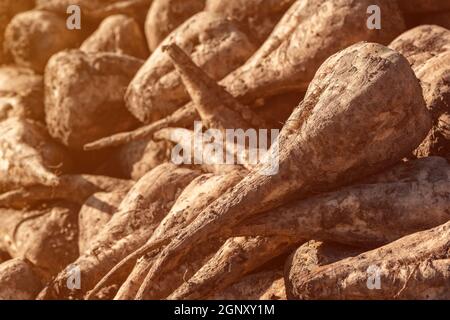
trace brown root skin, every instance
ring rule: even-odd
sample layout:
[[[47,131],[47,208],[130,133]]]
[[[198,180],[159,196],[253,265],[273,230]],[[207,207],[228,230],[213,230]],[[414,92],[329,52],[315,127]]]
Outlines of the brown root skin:
[[[90,196],[97,192],[128,191],[132,186],[134,182],[103,176],[81,175],[63,175],[58,178],[55,186],[32,186],[10,191],[0,195],[0,207],[19,209],[35,206],[42,202],[54,200],[64,200],[82,205]]]
[[[126,191],[122,190],[121,191],[103,192],[97,192],[88,198],[79,211],[79,240],[78,240],[80,255],[86,253],[88,247],[92,244],[93,240],[101,230],[110,220],[113,214],[117,211],[118,207],[126,194]]]
[[[32,9],[34,5],[34,0],[25,0],[21,1],[11,0],[3,0],[2,3],[0,18],[0,65],[5,64],[10,62],[10,58],[4,51],[3,45],[4,43],[4,38],[5,30],[11,19],[17,14],[23,11],[26,11]]]
[[[47,281],[66,266],[76,259],[79,254],[78,247],[78,207],[67,203],[55,203],[48,207],[31,211],[0,209],[0,218],[2,222],[0,229],[0,247],[5,248],[13,258],[23,258],[28,260],[36,266],[40,276],[42,276]]]
[[[431,176],[416,181],[402,182],[397,181],[380,183],[355,185],[325,194],[316,196],[281,207],[270,212],[243,222],[242,226],[237,227],[233,235],[240,236],[265,235],[283,235],[298,238],[332,241],[350,245],[367,246],[383,245],[409,234],[437,226],[448,221],[450,217],[448,210],[450,206],[450,167],[446,162],[445,167],[435,167]]]
[[[30,69],[11,66],[2,66],[0,69],[0,120],[4,120],[11,117],[27,118],[40,121],[44,120],[44,94],[43,77],[35,73]]]
[[[296,284],[299,279],[310,274],[322,266],[327,265],[346,258],[356,256],[364,252],[366,249],[343,245],[330,242],[322,242],[312,240],[300,246],[286,261],[284,271],[284,276],[286,287],[286,295],[289,300],[297,299],[301,296],[301,292],[297,291],[297,287]]]
[[[399,52],[406,57],[414,69],[418,66],[421,66],[432,58],[450,50],[450,31],[441,27],[433,25],[422,25],[405,32],[392,41],[389,47],[394,50]]]
[[[166,52],[170,57],[177,71],[180,75],[184,85],[190,96],[205,126],[209,128],[224,130],[234,128],[248,129],[252,126],[266,128],[266,123],[247,107],[241,104],[221,86],[194,63],[188,55],[179,47],[175,43],[162,48],[163,52]]]
[[[433,117],[433,127],[424,141],[414,152],[417,157],[436,156],[442,156],[447,157],[450,152],[450,139],[446,137],[445,120],[450,113],[450,31],[442,27],[425,25],[413,29],[403,34],[391,43],[390,47],[403,54],[411,63],[412,67],[421,83],[425,100],[428,108],[431,112]]]
[[[153,0],[147,15],[145,23],[145,32],[148,45],[151,51],[156,50],[159,44],[174,30],[193,15],[203,10],[205,6],[205,0]]]
[[[305,91],[320,65],[331,55],[359,41],[366,41],[387,44],[405,29],[404,21],[396,3],[388,0],[367,0],[359,1],[355,4],[344,0],[339,0],[331,2],[323,0],[296,1],[283,17],[267,40],[255,54],[241,67],[230,74],[220,82],[234,97],[245,103],[293,90]],[[367,8],[371,5],[378,5],[388,16],[384,15],[384,21],[383,30],[371,30],[366,27],[367,19]],[[336,15],[345,23],[335,23]]]
[[[239,22],[243,27],[247,34],[251,35],[257,42],[262,44],[270,34],[283,15],[296,0],[230,0],[226,1],[216,0],[207,0],[205,10],[207,11],[219,13]]]
[[[76,30],[69,30],[66,26],[66,22],[64,18],[50,12],[35,10],[31,10],[16,15],[8,25],[5,31],[5,37],[4,46],[6,51],[10,53],[17,65],[24,67],[30,68],[39,73],[43,73],[48,60],[51,56],[64,49],[78,47],[81,42],[81,34]]]
[[[203,209],[237,183],[243,178],[243,174],[239,171],[219,175],[207,174],[201,175],[192,181],[183,191],[167,215],[153,233],[147,244],[153,243],[165,238],[169,235],[175,235],[194,220]],[[149,269],[155,258],[155,254],[143,257],[137,263],[132,272],[117,293],[115,299],[119,300],[134,299]],[[168,277],[167,292],[164,298],[179,286],[184,280],[186,275],[184,274]],[[201,266],[194,266],[195,270],[201,267]],[[205,259],[201,255],[199,259]]]
[[[64,285],[70,272],[70,267],[62,271],[47,287],[40,295],[40,299],[59,299],[72,297],[79,298],[94,287],[102,277],[106,274],[120,261],[145,244],[149,237],[167,213],[180,193],[200,172],[187,169],[179,168],[172,164],[164,164],[154,169],[138,181],[131,189],[122,201],[112,218],[95,238],[87,249],[88,253],[81,256],[74,262],[80,269],[83,280],[81,290],[71,291]],[[119,273],[115,279],[120,283],[126,278],[127,274],[124,270],[124,273]]]
[[[126,88],[137,71],[142,65],[143,61],[132,57],[113,53],[86,53],[80,50],[71,50],[58,53],[52,57],[46,67],[45,80],[45,87],[46,99],[45,103],[46,123],[51,135],[70,148],[76,150],[81,150],[85,143],[118,132],[134,128],[136,121],[125,108],[123,100]]]
[[[87,151],[97,150],[106,148],[119,146],[140,139],[150,137],[157,131],[169,127],[189,127],[196,120],[201,120],[192,104],[186,106],[179,109],[167,117],[130,132],[124,132],[94,141],[84,145],[84,150]]]
[[[106,148],[119,146],[139,139],[151,137],[156,132],[162,129],[170,127],[189,127],[196,121],[201,121],[200,117],[197,112],[193,103],[192,102],[184,106],[165,118],[148,125],[142,127],[133,131],[121,133],[92,142],[85,145],[84,148],[86,151],[91,150],[97,150]],[[287,107],[285,105],[286,102],[282,102],[281,106],[289,109],[291,110],[286,111],[284,118],[274,124],[268,125],[271,127],[282,127],[294,108],[298,105],[304,95],[292,94],[294,99],[297,100]],[[275,98],[272,105],[269,98],[266,110],[262,109],[256,111],[260,116],[261,118],[269,120],[269,119],[273,119],[273,112],[272,108],[278,110],[279,104]],[[280,121],[285,121],[281,123]]]
[[[66,151],[49,137],[45,127],[39,123],[28,119],[10,118],[0,123],[0,161],[1,165],[0,172],[0,193],[21,187],[26,187],[34,185],[56,186],[58,182],[57,174],[64,173],[71,169],[71,159]]]
[[[191,278],[185,282],[175,291],[167,299],[180,300],[191,300],[204,299],[218,291],[223,290],[234,283],[238,281],[247,274],[253,271],[267,262],[289,250],[293,244],[298,243],[297,239],[281,236],[275,236],[271,237],[246,237],[230,238],[204,266]],[[145,281],[141,289],[145,289]],[[152,285],[151,290],[155,289]]]
[[[303,102],[294,112],[278,138],[279,144],[271,149],[272,159],[278,163],[278,173],[274,175],[261,174],[273,164],[269,162],[255,168],[246,178],[210,205],[162,251],[149,273],[148,280],[156,283],[165,276],[190,249],[210,238],[227,234],[239,222],[253,215],[276,207],[291,197],[303,198],[314,192],[322,192],[351,182],[379,171],[394,164],[411,152],[425,137],[431,126],[431,121],[424,102],[420,86],[406,59],[399,54],[379,44],[358,43],[329,58],[318,71]],[[349,96],[343,92],[353,92]]]
[[[211,295],[206,299],[213,300],[286,300],[286,292],[282,270],[278,270],[263,271],[251,274],[244,277],[234,284],[225,289]]]
[[[170,242],[170,237],[150,243],[147,243],[138,249],[127,256],[122,260],[115,266],[96,284],[94,288],[87,293],[84,300],[92,300],[100,291],[100,290],[113,283],[113,279],[118,273],[122,273],[129,274],[132,270],[133,266],[139,258],[149,253],[162,247]]]
[[[13,259],[1,264],[0,265],[0,300],[34,300],[36,296],[43,286],[40,279],[31,263],[21,259]]]
[[[128,87],[125,99],[127,107],[132,114],[143,123],[152,123],[169,115],[189,101],[189,96],[185,90],[181,80],[168,56],[162,52],[162,47],[174,43],[180,46],[186,53],[190,55],[193,61],[215,80],[219,80],[243,64],[256,51],[256,47],[234,22],[221,15],[208,12],[200,12],[181,25],[168,36],[153,53],[136,75]]]
[[[425,231],[409,235],[385,246],[362,254],[353,258],[349,258],[327,265],[318,268],[309,274],[294,279],[293,283],[301,299],[419,299],[433,300],[449,299],[450,259],[449,255],[450,223]],[[378,270],[380,278],[380,290],[370,290],[369,285],[376,285],[376,281],[371,281],[371,276],[375,279]]]
[[[140,27],[134,19],[125,15],[113,15],[105,19],[91,36],[82,43],[80,50],[87,52],[110,52],[132,56],[141,59],[146,59],[149,55],[144,36],[141,31]]]
[[[320,65],[331,55],[359,41],[372,41],[387,44],[405,29],[403,19],[395,2],[387,0],[370,0],[358,1],[356,6],[344,0],[330,2],[323,0],[296,1],[286,13],[271,35],[263,45],[244,65],[232,72],[219,83],[241,103],[250,104],[256,100],[292,91],[305,91]],[[194,104],[189,103],[175,114],[160,122],[146,126],[133,132],[124,133],[87,145],[89,149],[98,149],[122,144],[139,137],[147,136],[164,127],[184,127],[181,121],[190,125],[199,117],[196,113]],[[361,28],[367,21],[366,11],[369,5],[379,5],[383,12],[388,12],[382,32]],[[333,23],[338,11],[341,20],[345,21],[345,25]],[[332,6],[326,10],[319,10],[318,6]],[[357,29],[361,33],[354,33]],[[315,37],[319,33],[322,37]],[[280,61],[280,57],[286,57]],[[347,36],[351,33],[352,37]]]
[[[422,65],[415,68],[416,75],[421,81],[427,106],[433,114],[434,125],[428,136],[419,148],[414,153],[419,156],[448,156],[450,153],[450,136],[449,132],[450,108],[450,50],[434,57]]]

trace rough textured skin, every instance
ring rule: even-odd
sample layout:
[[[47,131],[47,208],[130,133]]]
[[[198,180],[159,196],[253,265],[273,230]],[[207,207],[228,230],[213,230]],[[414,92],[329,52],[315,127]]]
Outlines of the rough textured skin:
[[[136,122],[124,106],[123,98],[128,84],[136,72],[142,65],[142,61],[131,57],[112,53],[85,53],[79,50],[71,50],[59,53],[52,57],[47,66],[45,74],[45,89],[46,95],[45,100],[46,122],[51,135],[70,148],[79,149],[87,142],[124,130],[132,128]]]
[[[238,21],[243,27],[247,34],[248,34],[259,43],[263,43],[272,31],[275,26],[285,12],[296,0],[230,0],[226,1],[218,0],[207,0],[205,10],[222,14],[230,18]]]
[[[9,59],[5,56],[3,48],[4,36],[5,30],[12,17],[20,12],[31,9],[34,4],[34,0],[4,0],[0,2],[0,65],[7,62]]]
[[[412,167],[411,172],[405,174],[402,167],[393,175],[398,175],[401,180],[385,181],[390,176],[382,174],[376,178],[382,182],[365,182],[325,194],[316,196],[281,207],[261,216],[245,221],[242,226],[237,228],[233,235],[282,235],[299,238],[338,242],[344,244],[364,246],[383,245],[406,235],[440,225],[450,220],[450,166],[444,159],[439,160],[422,169]],[[417,167],[423,165],[419,163]]]
[[[218,290],[222,290],[228,287],[267,262],[289,250],[291,246],[297,242],[295,239],[282,236],[275,236],[273,237],[246,237],[230,238],[219,250],[193,277],[186,281],[174,292],[169,297],[169,299],[180,300],[185,300],[204,299]],[[153,287],[148,290],[156,290]]]
[[[439,156],[450,157],[450,50],[429,60],[422,65],[415,68],[416,75],[421,81],[424,93],[425,100],[433,115],[434,125],[428,136],[415,152],[418,157],[431,156]]]
[[[403,54],[408,60],[414,69],[418,66],[420,66],[430,59],[450,50],[450,31],[441,27],[433,25],[424,25],[412,29],[398,36],[389,46],[390,48]]]
[[[360,1],[350,0],[338,0],[334,1],[320,0],[297,0],[286,13],[268,39],[244,65],[232,72],[219,83],[242,103],[246,104],[286,92],[296,91],[304,92],[320,65],[331,55],[359,41],[370,41],[386,44],[391,41],[405,29],[405,24],[396,3],[390,0],[364,0]],[[195,106],[191,102],[178,110],[172,115],[158,122],[139,129],[135,132],[120,134],[92,144],[89,148],[102,148],[113,145],[119,145],[137,138],[149,136],[163,127],[172,126],[180,127],[191,124],[196,118]],[[367,17],[366,11],[369,5],[378,5],[384,14],[382,30],[369,30],[366,25]]]
[[[87,39],[83,42],[80,48],[82,51],[89,52],[110,52],[132,56],[141,59],[146,59],[149,54],[142,31],[136,21],[132,18],[125,15],[113,15],[103,20],[97,30]]]
[[[450,299],[449,281],[450,277],[450,260],[449,256],[450,222],[436,228],[407,236],[385,246],[362,254],[353,258],[349,258],[318,268],[309,274],[300,277],[293,282],[301,299],[444,299]],[[376,267],[379,271],[381,285],[379,290],[369,290],[367,284],[369,275],[367,269]]]
[[[70,269],[63,270],[40,294],[40,299],[58,299],[72,297],[79,298],[89,290],[93,288],[102,277],[121,260],[144,244],[153,231],[168,212],[181,192],[199,173],[188,169],[178,168],[171,164],[162,164],[147,174],[137,182],[124,198],[113,217],[105,226],[87,249],[85,254],[80,256],[74,263],[80,268],[81,274],[83,280],[81,290],[70,291],[65,285]],[[126,278],[126,273],[118,276]]]
[[[356,256],[365,251],[364,249],[347,246],[330,242],[323,242],[312,240],[300,246],[287,260],[285,264],[284,277],[286,288],[286,294],[288,299],[300,299],[302,292],[297,290],[298,288],[297,281],[303,277],[307,276],[322,266],[327,265],[346,258]]]
[[[147,14],[145,25],[145,32],[148,45],[151,51],[155,51],[160,43],[174,30],[193,15],[203,10],[205,6],[205,0],[154,0]]]
[[[189,97],[169,57],[162,51],[162,47],[174,43],[178,45],[191,56],[195,63],[201,67],[206,73],[214,79],[221,79],[245,62],[254,52],[256,48],[242,31],[232,22],[221,16],[207,12],[202,12],[193,16],[170,34],[153,53],[131,82],[126,95],[127,106],[132,114],[141,121],[147,123],[161,119],[170,114],[184,104],[189,101]]]
[[[0,69],[0,120],[3,120],[12,117],[28,118],[41,121],[44,121],[44,95],[43,76],[36,74],[30,69],[11,66],[2,66]]]
[[[47,208],[31,211],[17,211],[6,209],[0,209],[0,216],[2,223],[0,227],[0,246],[8,251],[11,256],[15,258],[25,258],[31,262],[39,269],[39,273],[47,279],[57,273],[78,257],[78,208],[67,203],[58,203]]]
[[[65,19],[53,13],[42,11],[33,10],[17,14],[11,21],[7,27],[5,33],[5,40],[4,44],[5,48],[12,56],[17,65],[33,69],[39,73],[43,73],[48,60],[52,55],[67,48],[73,48],[78,46],[81,42],[81,34],[75,30],[67,30]]]
[[[148,138],[134,141],[121,147],[114,156],[115,157],[114,161],[118,163],[119,168],[123,176],[135,180],[139,179],[151,170],[161,164],[169,161],[172,148],[172,144],[166,141],[155,141]]]
[[[0,192],[4,192],[12,189],[39,184],[50,186],[55,186],[58,181],[56,173],[63,173],[69,169],[71,165],[71,160],[65,150],[59,145],[50,139],[44,126],[39,123],[26,119],[10,118],[0,123]]]
[[[401,8],[408,13],[415,13],[436,12],[440,12],[444,10],[450,10],[450,3],[446,0],[397,0]]]
[[[435,126],[430,132],[421,145],[415,151],[415,156],[422,157],[434,155],[438,155],[442,156],[446,158],[450,161],[450,114],[444,112],[438,119]]]
[[[252,274],[245,277],[236,283],[223,290],[221,290],[208,297],[208,299],[215,300],[286,300],[286,290],[284,282],[282,270],[276,270],[272,271],[265,271]]]
[[[66,15],[66,10],[69,5],[78,5],[81,9],[82,15],[89,20],[99,21],[109,16],[116,14],[125,14],[134,17],[141,25],[145,19],[145,15],[153,0],[35,0],[37,8],[40,9],[55,12],[59,14]]]
[[[78,241],[80,254],[86,253],[87,249],[91,244],[93,240],[101,230],[109,221],[114,213],[117,211],[118,207],[126,194],[124,191],[118,191],[114,192],[102,192],[96,193],[89,197],[81,208],[79,214],[79,237]]]
[[[181,77],[183,83],[197,110],[204,125],[208,128],[218,129],[224,131],[231,128],[237,128],[246,129],[253,127],[266,128],[266,123],[247,107],[241,104],[221,86],[220,86],[192,61],[190,57],[179,47],[175,44],[163,47],[163,51],[169,55],[177,71]]]
[[[414,67],[414,70],[423,88],[424,97],[428,107],[435,118],[437,118],[444,113],[450,114],[450,50],[447,51],[430,59],[423,64]]]
[[[208,174],[201,175],[192,181],[182,192],[173,206],[170,211],[155,230],[147,243],[154,243],[170,234],[175,235],[182,229],[191,223],[203,209],[242,179],[242,173],[238,171],[227,174],[218,175]],[[149,269],[154,261],[155,255],[145,256],[137,262],[135,267],[130,275],[121,287],[115,298],[116,300],[134,299],[147,274]],[[176,278],[172,276],[167,280],[165,291],[167,296],[180,285],[181,285],[185,278],[184,271],[181,277]],[[196,270],[190,270],[192,276],[194,272],[200,268],[201,264],[193,267]],[[214,251],[205,253],[207,254],[214,253]],[[205,259],[204,255],[201,259]]]
[[[33,266],[28,262],[21,259],[13,259],[1,264],[0,265],[0,300],[34,300],[34,299],[42,287],[41,281],[35,272]]]
[[[323,0],[296,1],[278,24],[268,39],[247,63],[226,77],[221,83],[230,93],[246,102],[296,89],[305,90],[319,67],[329,56],[359,41],[370,41],[383,44],[387,44],[403,31],[405,27],[400,13],[395,2],[388,0],[364,0],[360,1],[346,0],[327,1]],[[378,5],[383,13],[383,23],[382,30],[371,30],[365,26],[368,16],[366,12],[369,5]],[[320,37],[315,36],[320,33]]]
[[[433,127],[424,141],[414,153],[417,157],[436,156],[440,156],[449,157],[450,153],[449,127],[450,107],[450,30],[436,26],[420,26],[405,33],[397,38],[390,46],[408,58],[416,75],[421,82],[426,103],[433,116]]]
[[[310,86],[304,101],[294,112],[278,137],[278,146],[272,147],[268,155],[273,159],[255,168],[247,177],[209,206],[162,251],[157,262],[151,268],[148,279],[156,283],[175,267],[180,258],[188,254],[192,248],[209,238],[218,237],[245,218],[277,206],[290,197],[302,198],[314,192],[325,191],[374,173],[394,164],[412,151],[423,139],[431,127],[431,120],[425,105],[419,83],[405,58],[399,54],[381,45],[369,43],[358,43],[331,57],[322,65]],[[278,161],[279,172],[273,176],[262,174],[273,161]]]
[[[83,175],[61,175],[54,186],[32,186],[10,191],[0,195],[0,207],[20,209],[36,206],[41,203],[56,200],[66,200],[81,205],[93,194],[99,192],[128,191],[134,183],[130,181],[105,176]]]
[[[84,150],[96,150],[115,146],[119,146],[133,141],[150,137],[159,130],[169,127],[190,127],[194,121],[201,121],[200,117],[193,103],[190,103],[177,110],[172,114],[162,119],[130,132],[120,133],[88,144],[84,146]],[[257,102],[268,101],[263,107],[258,107],[255,111],[258,116],[266,121],[269,128],[281,128],[287,120],[295,108],[304,97],[304,92],[299,93],[293,92],[292,93],[282,94],[265,99],[256,100]],[[278,111],[274,115],[274,110]]]
[[[155,300],[168,298],[169,295],[189,279],[200,269],[207,263],[214,254],[220,247],[223,242],[217,239],[213,239],[205,243],[183,259],[179,261],[177,267],[167,273],[167,277],[156,284],[150,281],[147,281],[147,273],[157,257],[156,257],[149,263],[147,258],[144,257],[148,262],[143,261],[144,266],[148,266],[145,269],[140,267],[136,270],[142,271],[146,270],[146,274],[144,274],[142,283],[141,283],[134,299],[137,300]],[[151,288],[150,292],[147,291]]]
[[[174,236],[181,230],[192,222],[205,207],[242,179],[242,174],[238,170],[230,173],[218,175],[206,174],[198,177],[184,190],[171,210],[151,236],[146,245],[152,244],[170,235]],[[164,281],[160,282],[155,286],[151,283],[145,281],[146,274],[155,260],[156,255],[145,256],[139,260],[127,280],[122,286],[115,298],[119,300],[136,298],[141,299],[162,299],[167,297],[178,287],[195,274],[221,246],[221,242],[216,240],[204,244],[187,257],[180,262],[176,269],[173,270]],[[153,289],[151,295],[141,296],[141,292],[144,292],[149,285]]]

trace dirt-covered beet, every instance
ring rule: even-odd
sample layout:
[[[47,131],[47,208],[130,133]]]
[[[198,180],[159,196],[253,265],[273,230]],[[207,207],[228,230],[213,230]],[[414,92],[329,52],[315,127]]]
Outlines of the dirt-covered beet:
[[[0,66],[0,121],[10,117],[27,118],[42,121],[44,121],[44,92],[43,77],[37,74],[31,69],[12,66]]]
[[[0,123],[0,191],[3,192],[21,187],[30,186],[38,184],[49,186],[56,186],[58,182],[57,174],[63,173],[69,170],[72,166],[72,161],[65,149],[50,138],[44,126],[39,123],[28,119],[10,118]]]
[[[21,13],[15,16],[8,25],[5,32],[5,39],[4,46],[6,51],[10,53],[15,63],[21,66],[33,69],[39,73],[43,73],[48,60],[54,54],[62,50],[79,46],[81,42],[81,33],[76,30],[69,30],[66,26],[66,20],[62,17],[50,12],[35,10]]]
[[[205,6],[205,0],[153,0],[152,4],[148,12],[145,24],[145,32],[149,48],[152,51],[156,50],[159,44],[174,30],[193,15],[203,10]]]
[[[132,18],[125,15],[112,15],[105,19],[94,33],[82,43],[80,49],[87,52],[110,52],[132,56],[141,59],[146,59],[149,55],[144,36],[137,22]]]
[[[128,112],[124,105],[123,99],[127,86],[137,71],[142,65],[142,60],[127,56],[114,53],[88,53],[78,50],[69,50],[54,55],[48,63],[45,74],[45,100],[46,122],[51,135],[70,148],[81,149],[85,143],[113,133],[132,128],[135,124],[135,120]]]
[[[33,300],[41,289],[43,285],[39,277],[36,273],[32,264],[24,259],[16,258],[0,264],[0,300]]]

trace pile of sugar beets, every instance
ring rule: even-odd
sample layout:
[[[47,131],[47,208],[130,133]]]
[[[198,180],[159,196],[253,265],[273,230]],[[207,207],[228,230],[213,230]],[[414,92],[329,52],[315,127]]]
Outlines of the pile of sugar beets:
[[[450,1],[443,0],[1,0],[0,11],[0,299],[450,299],[450,30]],[[219,138],[198,143],[194,124],[202,121],[200,131],[222,133],[234,128],[253,133],[277,128],[281,132],[258,162],[251,161],[251,148],[238,141],[222,144]],[[173,161],[173,149],[182,146],[183,162]],[[236,160],[225,165],[218,155],[221,151]],[[276,160],[277,171],[267,174]]]

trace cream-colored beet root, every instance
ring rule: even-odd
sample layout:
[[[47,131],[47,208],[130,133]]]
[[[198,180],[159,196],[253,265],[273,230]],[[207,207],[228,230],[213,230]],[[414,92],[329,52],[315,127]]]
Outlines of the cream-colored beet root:
[[[450,222],[436,228],[407,236],[380,248],[352,257],[326,265],[320,267],[308,274],[300,274],[298,278],[293,281],[300,299],[449,299],[449,279],[450,275],[449,266],[449,234]],[[378,274],[381,280],[381,285],[378,290],[371,290],[368,286],[368,271],[371,266]]]
[[[390,166],[412,151],[423,139],[431,126],[431,120],[425,105],[419,83],[405,58],[384,46],[370,43],[358,43],[331,57],[322,65],[311,84],[304,100],[293,113],[278,138],[279,153],[269,153],[279,164],[278,174],[268,176],[261,173],[270,163],[263,164],[251,171],[247,177],[205,209],[191,225],[185,229],[160,253],[160,257],[150,271],[153,280],[163,278],[190,249],[211,237],[217,237],[247,217],[271,209],[291,197],[304,198],[312,192],[318,192],[342,185],[371,174]],[[342,80],[342,88],[358,88],[349,95],[339,87]],[[398,90],[382,89],[399,85],[403,88]],[[400,74],[404,80],[400,85],[397,80]],[[411,92],[408,96],[397,93]]]
[[[395,1],[385,0],[374,1],[370,0],[357,1],[345,0],[330,1],[320,0],[301,1],[297,0],[289,9],[281,19],[271,34],[254,55],[244,64],[226,76],[220,83],[231,94],[243,103],[251,103],[255,101],[292,91],[306,91],[318,68],[328,57],[345,48],[360,41],[371,41],[383,44],[387,44],[404,31],[405,25],[400,11]],[[189,104],[176,111],[165,119],[150,124],[132,133],[113,136],[89,145],[89,148],[103,148],[107,146],[120,144],[137,137],[148,136],[165,126],[185,126],[187,121],[190,125],[195,119],[195,108],[193,104]],[[384,23],[382,30],[372,30],[366,27],[367,19],[366,10],[371,5],[378,5],[384,14],[383,19]],[[137,112],[143,113],[149,104],[132,104],[139,107],[139,111],[132,111],[138,118]]]
[[[161,42],[174,30],[180,25],[192,16],[204,9],[206,0],[153,0],[152,4],[148,12],[145,23],[145,32],[148,45],[151,51],[156,50]]]
[[[55,14],[45,11],[33,10],[21,13],[15,16],[8,25],[5,31],[5,37],[4,46],[6,51],[11,54],[15,63],[21,66],[33,69],[39,73],[43,73],[48,60],[54,54],[64,49],[77,47],[81,42],[81,35],[77,30],[72,31],[67,28],[65,19]]]
[[[0,300],[170,300],[435,299],[450,299],[450,59],[449,0],[0,0]],[[182,317],[197,311],[184,305]]]
[[[142,61],[132,57],[114,53],[88,53],[78,50],[70,50],[61,52],[53,56],[46,67],[45,78],[45,86],[46,94],[45,103],[46,121],[50,134],[70,148],[81,149],[84,144],[95,139],[120,131],[125,128],[132,128],[136,121],[128,112],[124,105],[124,95],[127,87],[132,78],[142,65]]]
[[[145,40],[139,25],[134,19],[125,15],[112,15],[105,19],[91,36],[82,43],[80,49],[87,52],[110,52],[132,56],[141,59],[146,59],[149,55],[146,45]]]
[[[188,53],[195,62],[209,75],[216,80],[220,80],[242,64],[256,51],[256,47],[244,32],[240,30],[236,24],[220,15],[207,12],[200,12],[189,19],[172,32],[157,48],[136,75],[128,88],[126,96],[127,107],[133,115],[143,122],[148,123],[166,117],[185,103],[189,101],[189,97],[183,86],[181,80],[170,59],[162,50],[164,46],[175,43]]]
[[[44,92],[43,77],[37,74],[30,69],[13,66],[2,66],[0,69],[0,121],[12,117],[27,118],[42,121],[44,120]]]

